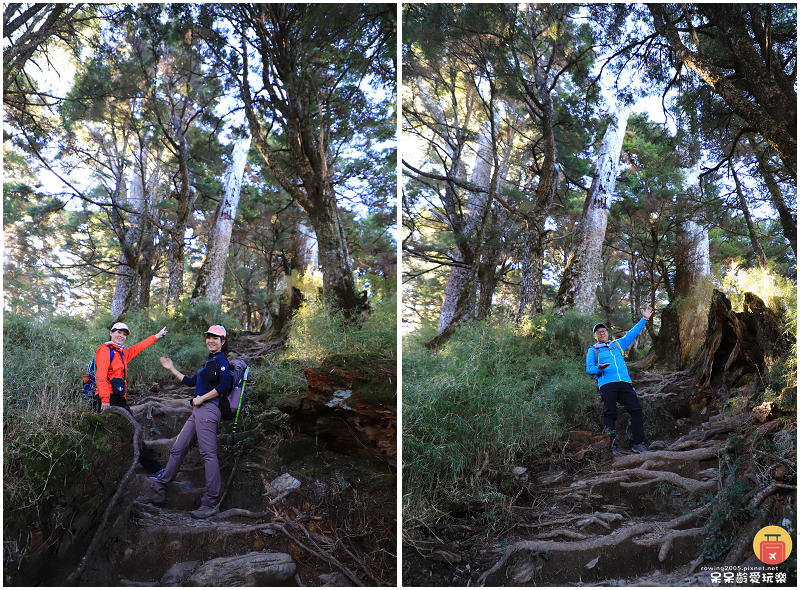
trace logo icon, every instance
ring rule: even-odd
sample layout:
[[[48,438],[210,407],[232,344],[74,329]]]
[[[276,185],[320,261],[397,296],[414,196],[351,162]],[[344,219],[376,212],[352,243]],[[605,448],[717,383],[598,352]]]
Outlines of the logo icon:
[[[785,561],[792,551],[792,540],[790,534],[783,528],[776,526],[767,526],[758,531],[753,541],[753,549],[755,554],[764,564],[771,565],[777,565]]]

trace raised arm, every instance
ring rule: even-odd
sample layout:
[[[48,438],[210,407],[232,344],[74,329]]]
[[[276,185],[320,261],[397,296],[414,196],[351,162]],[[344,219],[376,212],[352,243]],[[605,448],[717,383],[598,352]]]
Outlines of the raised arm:
[[[159,360],[163,367],[170,371],[176,378],[179,381],[183,382],[185,376],[176,369],[172,360],[166,357],[160,357]]]

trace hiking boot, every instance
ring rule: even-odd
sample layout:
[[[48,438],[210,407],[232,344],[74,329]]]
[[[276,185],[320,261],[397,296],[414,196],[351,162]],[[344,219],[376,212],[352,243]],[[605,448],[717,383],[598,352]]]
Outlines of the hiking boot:
[[[219,514],[219,509],[215,506],[207,506],[201,505],[200,508],[190,513],[193,517],[198,518],[208,518]]]
[[[633,445],[632,450],[633,452],[638,454],[643,453],[651,453],[651,451],[649,450],[644,442],[643,442]]]
[[[150,487],[150,490],[142,496],[138,497],[136,501],[140,503],[161,504],[165,503],[165,494],[160,494],[154,489]]]
[[[158,471],[154,473],[151,473],[148,477],[153,480],[158,479],[161,477],[164,472],[163,468]]]
[[[612,444],[611,449],[614,456],[619,455],[620,453],[616,444]]]

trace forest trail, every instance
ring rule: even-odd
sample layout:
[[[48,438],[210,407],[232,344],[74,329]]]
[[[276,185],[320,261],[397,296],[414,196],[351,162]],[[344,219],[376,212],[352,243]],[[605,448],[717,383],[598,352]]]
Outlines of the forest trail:
[[[657,431],[649,437],[652,453],[632,454],[630,437],[626,440],[627,413],[622,410],[617,424],[620,455],[612,456],[608,435],[574,432],[560,454],[533,466],[515,468],[516,480],[507,495],[515,497],[509,515],[502,516],[490,503],[473,503],[467,508],[453,510],[451,517],[429,531],[430,545],[420,552],[404,547],[404,583],[409,585],[490,586],[631,586],[711,586],[710,571],[702,570],[702,543],[707,534],[704,518],[713,506],[697,506],[701,496],[721,490],[720,458],[729,434],[752,420],[748,414],[726,417],[710,408],[691,404],[690,382],[680,383],[681,374],[638,373],[633,380],[641,398],[662,402]],[[751,502],[755,507],[764,497],[759,494]]]
[[[198,508],[205,486],[204,467],[196,444],[189,452],[174,482],[169,486],[164,505],[139,504],[135,499],[148,490],[152,482],[137,464],[135,477],[112,515],[100,545],[81,578],[80,585],[137,586],[229,586],[233,585],[256,586],[368,586],[393,584],[396,577],[392,555],[397,552],[391,545],[396,500],[394,476],[388,468],[365,459],[331,452],[306,435],[293,431],[282,412],[275,409],[256,418],[257,428],[234,434],[222,423],[217,437],[223,486],[219,515],[206,519],[195,519],[189,512]],[[191,389],[173,381],[154,384],[145,398],[132,402],[132,412],[142,427],[142,435],[156,457],[166,466],[170,449],[190,413]],[[258,355],[266,345],[248,339],[238,358],[246,357],[248,350]]]

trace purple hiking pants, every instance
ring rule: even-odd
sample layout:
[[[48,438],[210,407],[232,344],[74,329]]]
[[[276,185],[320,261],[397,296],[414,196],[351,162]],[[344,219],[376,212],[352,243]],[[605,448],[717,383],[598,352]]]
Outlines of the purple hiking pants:
[[[193,407],[193,411],[177,438],[171,450],[168,463],[161,477],[156,480],[152,487],[160,494],[165,493],[167,487],[175,478],[187,453],[196,441],[205,467],[206,488],[201,500],[201,506],[215,506],[221,491],[221,478],[219,464],[217,456],[217,425],[221,417],[219,407],[211,402],[207,402],[198,407]]]

